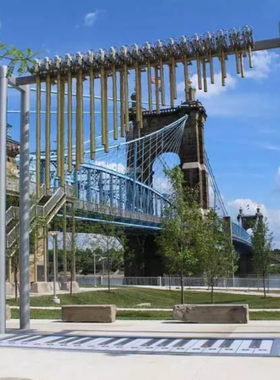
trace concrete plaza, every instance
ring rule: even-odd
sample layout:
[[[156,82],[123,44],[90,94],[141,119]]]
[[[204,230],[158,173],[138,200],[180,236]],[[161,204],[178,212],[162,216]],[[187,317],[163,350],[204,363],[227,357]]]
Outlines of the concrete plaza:
[[[201,380],[208,379],[223,380],[228,379],[237,380],[262,380],[266,378],[274,379],[279,378],[280,368],[280,357],[231,357],[198,355],[192,356],[119,354],[72,351],[67,351],[48,349],[6,348],[0,347],[0,379],[11,378],[38,380],[75,380],[94,378],[100,380],[110,379],[119,380],[143,379],[147,380],[183,378],[185,380]],[[69,324],[56,321],[35,320],[31,322],[31,332],[57,333],[81,335],[103,335],[115,336],[120,334],[124,336],[179,337],[232,338],[237,337],[258,338],[280,338],[280,321],[261,321],[251,322],[247,325],[191,325],[173,322],[155,321],[118,321],[113,324]],[[18,326],[18,320],[10,320],[7,325],[10,333],[16,333]]]

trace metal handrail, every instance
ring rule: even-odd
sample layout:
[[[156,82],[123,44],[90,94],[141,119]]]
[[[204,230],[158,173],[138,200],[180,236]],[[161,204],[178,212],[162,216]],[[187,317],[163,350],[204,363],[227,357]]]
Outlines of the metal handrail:
[[[65,192],[63,188],[58,188],[51,197],[46,203],[45,205],[41,206],[37,206],[37,215],[41,217],[45,217],[52,211],[55,206],[62,198],[65,194]]]
[[[251,242],[251,237],[246,230],[236,223],[234,222],[232,222],[232,234],[237,236],[246,241]]]
[[[9,248],[13,245],[14,241],[18,238],[19,234],[19,220],[16,224],[6,236],[7,246]],[[35,204],[31,206],[30,211],[30,222],[31,222],[35,219],[36,215],[36,204]]]
[[[19,208],[15,206],[10,206],[8,210],[6,210],[6,225],[7,225],[14,219],[18,218],[19,216]]]

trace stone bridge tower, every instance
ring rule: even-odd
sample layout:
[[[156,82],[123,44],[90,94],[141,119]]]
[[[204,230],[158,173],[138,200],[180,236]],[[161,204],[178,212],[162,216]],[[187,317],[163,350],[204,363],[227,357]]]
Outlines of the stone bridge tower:
[[[128,137],[128,141],[140,137],[145,136],[157,131],[181,118],[185,115],[189,115],[185,127],[179,152],[179,156],[181,163],[181,167],[186,182],[191,188],[198,187],[199,191],[199,199],[202,209],[207,210],[209,207],[208,182],[207,177],[207,170],[205,166],[204,139],[204,124],[207,116],[204,108],[200,102],[195,100],[195,89],[190,87],[189,92],[191,96],[191,100],[175,108],[163,109],[158,113],[155,111],[150,112],[146,111],[143,112],[143,128],[140,130],[135,120],[135,113],[131,111],[130,119],[133,123],[133,129]],[[171,153],[171,150],[166,150],[164,144],[152,149],[146,142],[145,147],[144,155],[151,155],[150,160],[144,160],[147,167],[144,167],[145,176],[144,180],[147,185],[152,186],[153,180],[152,164],[158,156],[164,153]],[[140,149],[141,157],[136,158],[140,165],[137,165],[137,170],[141,170],[140,163],[143,162],[143,153]],[[128,152],[128,158],[127,167],[132,169],[133,162]],[[133,94],[131,99],[134,100]]]
[[[181,167],[187,184],[193,188],[198,186],[199,192],[199,201],[203,210],[208,210],[209,204],[207,170],[205,164],[204,141],[204,124],[207,117],[204,107],[199,101],[195,100],[195,88],[189,87],[189,101],[177,107],[161,110],[159,114],[155,111],[150,112],[146,111],[143,112],[143,128],[139,129],[135,119],[135,96],[132,94],[132,106],[130,116],[133,126],[127,138],[128,141],[144,136],[157,131],[181,118],[185,115],[189,115],[186,123],[179,151],[179,156],[181,163]],[[157,251],[155,240],[150,231],[145,235],[138,235],[134,234],[127,236],[129,249],[134,252],[133,259],[126,260],[125,276],[161,276],[163,273],[162,262],[162,258]],[[149,144],[145,144],[145,150],[141,152],[141,157],[137,157],[137,172],[143,169],[140,165],[144,161],[142,155],[153,154],[145,162],[149,162],[148,166],[144,168],[145,176],[144,180],[146,184],[151,186],[153,182],[152,162],[161,154],[171,152],[164,149],[164,144],[157,148],[152,150]],[[128,172],[133,172],[133,151],[128,152],[127,163]]]

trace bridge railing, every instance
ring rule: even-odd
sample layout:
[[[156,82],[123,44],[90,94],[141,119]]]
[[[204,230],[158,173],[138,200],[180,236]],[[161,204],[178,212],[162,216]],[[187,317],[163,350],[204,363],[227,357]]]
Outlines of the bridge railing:
[[[149,222],[155,224],[160,224],[162,220],[160,217],[153,216],[145,213],[136,212],[117,208],[118,207],[112,208],[112,207],[82,200],[75,201],[76,209],[82,209],[86,211],[107,216],[111,216],[115,218],[121,218],[146,222]]]
[[[251,243],[251,237],[246,230],[241,227],[241,226],[234,222],[232,222],[232,235],[235,236],[240,239],[247,241],[249,243]]]
[[[167,287],[180,288],[181,281],[180,277],[171,277],[167,276],[157,277],[127,277],[110,275],[110,282],[111,286],[129,286],[152,287]],[[214,287],[222,290],[233,289],[250,290],[250,289],[262,291],[263,283],[262,278],[254,277],[249,277],[245,278],[236,276],[237,277],[230,277],[219,280]],[[105,285],[104,286],[108,285],[108,275],[89,275],[85,276],[81,275],[77,275],[77,280],[81,288],[84,286]],[[204,277],[184,277],[184,287],[187,288],[208,289],[207,282]],[[268,277],[265,281],[267,289],[280,289],[280,278]]]

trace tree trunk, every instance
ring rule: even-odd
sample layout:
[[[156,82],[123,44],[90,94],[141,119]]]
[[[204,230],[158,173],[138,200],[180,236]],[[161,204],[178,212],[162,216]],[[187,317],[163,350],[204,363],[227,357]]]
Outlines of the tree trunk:
[[[211,303],[214,304],[214,283],[212,280],[211,285]]]
[[[110,282],[110,263],[109,254],[108,257],[107,263],[108,267],[108,292],[109,294],[111,289]]]
[[[184,280],[183,269],[182,267],[181,274],[181,304],[184,304]]]
[[[263,274],[262,278],[263,276],[263,286],[264,298],[266,298],[267,294],[266,295],[266,290],[265,277],[266,279],[265,274]]]
[[[73,288],[73,254],[72,252],[71,263],[70,278],[70,296],[72,296]]]
[[[18,270],[17,272],[17,267],[15,267],[14,270],[14,274],[15,290],[15,301],[17,301],[18,297],[18,281],[17,274]]]

